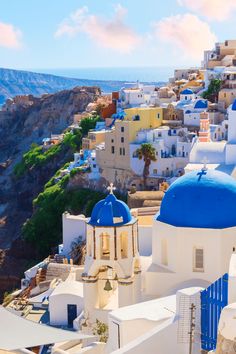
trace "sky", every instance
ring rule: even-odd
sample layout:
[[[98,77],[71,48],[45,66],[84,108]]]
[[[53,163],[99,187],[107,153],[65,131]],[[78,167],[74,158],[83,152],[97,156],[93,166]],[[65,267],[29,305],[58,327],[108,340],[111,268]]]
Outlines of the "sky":
[[[1,0],[0,23],[0,67],[20,69],[47,69],[101,67],[139,67],[168,66],[181,67],[200,65],[204,49],[213,49],[215,41],[223,41],[227,39],[236,39],[236,0],[148,0],[144,1],[136,0],[27,0]]]

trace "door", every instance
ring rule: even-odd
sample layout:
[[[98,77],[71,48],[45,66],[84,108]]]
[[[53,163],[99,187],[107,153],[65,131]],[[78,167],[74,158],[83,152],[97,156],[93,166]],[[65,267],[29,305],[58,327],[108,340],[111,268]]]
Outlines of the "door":
[[[77,305],[72,304],[68,304],[67,306],[68,322],[68,327],[73,327],[73,322],[74,320],[77,316]]]

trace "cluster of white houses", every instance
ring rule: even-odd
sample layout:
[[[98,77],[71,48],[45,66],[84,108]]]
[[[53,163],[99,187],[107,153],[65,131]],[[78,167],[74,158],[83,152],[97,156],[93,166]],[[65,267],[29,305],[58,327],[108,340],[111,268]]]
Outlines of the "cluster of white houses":
[[[11,301],[6,308],[0,308],[0,348],[7,350],[23,350],[39,346],[42,353],[48,351],[59,354],[72,353],[104,354],[111,353],[142,354],[146,352],[152,354],[200,354],[202,350],[209,353],[226,354],[235,353],[236,341],[236,215],[235,211],[236,199],[236,88],[235,60],[236,40],[218,44],[214,50],[205,53],[203,69],[176,70],[171,85],[157,89],[151,85],[126,85],[116,98],[116,112],[102,123],[83,140],[83,151],[77,153],[68,170],[90,164],[88,178],[96,180],[102,177],[111,182],[108,195],[94,206],[91,216],[63,214],[63,242],[54,258],[49,258],[26,271],[22,283],[23,299]],[[170,182],[158,212],[148,223],[142,223],[138,209],[131,209],[114,195],[114,185],[121,189],[127,189],[131,186],[143,188],[142,178],[144,161],[139,159],[137,151],[144,143],[150,143],[155,149],[156,161],[152,161],[149,170],[150,185],[155,186],[154,180],[165,179]],[[225,86],[220,90],[217,104],[202,99],[201,95],[208,87],[211,79],[221,77]],[[71,256],[75,249],[80,250],[85,244],[85,258],[82,265],[73,264]],[[40,311],[46,315],[40,320],[48,326],[34,323],[30,328],[27,315],[36,316]],[[17,335],[9,335],[9,325],[13,328]]]

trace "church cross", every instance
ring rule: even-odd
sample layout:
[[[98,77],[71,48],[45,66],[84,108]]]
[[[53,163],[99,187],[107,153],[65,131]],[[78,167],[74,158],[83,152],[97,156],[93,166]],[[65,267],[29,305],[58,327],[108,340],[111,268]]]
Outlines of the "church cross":
[[[109,190],[111,195],[112,193],[113,195],[113,191],[116,190],[116,186],[115,188],[113,183],[109,183],[111,184],[107,187],[108,192]]]
[[[207,170],[207,163],[209,163],[209,161],[206,156],[205,156],[201,162],[203,163],[202,171],[203,170]]]

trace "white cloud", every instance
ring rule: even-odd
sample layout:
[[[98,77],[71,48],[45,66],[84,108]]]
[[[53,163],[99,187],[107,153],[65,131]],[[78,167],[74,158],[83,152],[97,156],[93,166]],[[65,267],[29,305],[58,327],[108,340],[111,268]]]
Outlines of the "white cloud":
[[[13,25],[1,22],[0,23],[0,47],[4,47],[12,49],[17,49],[21,47],[21,42],[22,34],[20,30],[16,29]]]
[[[140,37],[132,28],[125,24],[124,20],[127,10],[120,5],[115,6],[115,15],[109,20],[99,16],[91,14],[86,6],[79,9],[73,13],[60,24],[55,34],[55,37],[59,37],[65,35],[72,37],[80,33],[86,33],[97,45],[124,53],[130,52],[136,48],[140,42]]]
[[[236,10],[236,0],[178,0],[179,4],[186,7],[190,10],[206,17],[210,20],[224,21],[225,20],[229,18],[232,13],[232,12]]]
[[[215,43],[217,39],[215,35],[211,30],[208,24],[197,17],[197,16],[187,13],[187,14],[172,16],[164,18],[158,22],[154,24],[154,28],[156,36],[162,41],[170,43],[173,47],[178,49],[178,51],[181,51],[181,55],[196,60],[201,60],[203,56],[203,52],[204,50],[213,48]]]

